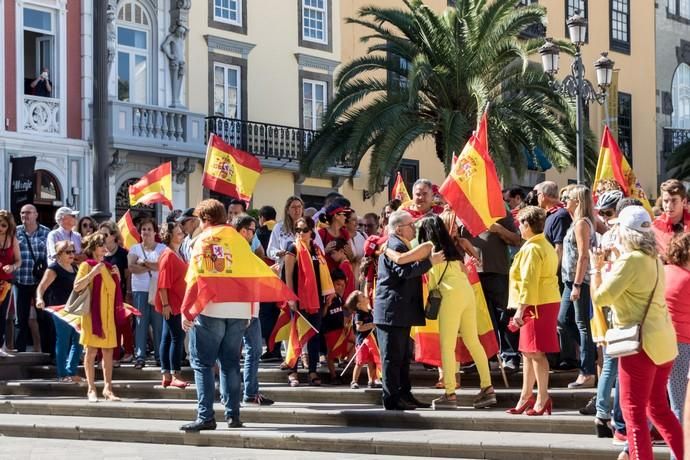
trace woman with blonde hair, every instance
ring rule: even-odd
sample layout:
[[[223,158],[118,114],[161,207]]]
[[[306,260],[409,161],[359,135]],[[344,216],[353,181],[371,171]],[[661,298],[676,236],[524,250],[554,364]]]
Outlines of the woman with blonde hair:
[[[576,185],[570,189],[565,197],[566,210],[570,213],[573,221],[565,237],[563,244],[563,256],[561,264],[561,273],[564,286],[558,320],[561,352],[568,356],[575,356],[573,348],[577,343],[580,347],[579,377],[569,384],[568,388],[595,388],[596,372],[595,364],[597,355],[591,332],[590,319],[590,303],[589,250],[597,246],[596,234],[594,224],[594,207],[590,190],[583,185]]]
[[[89,402],[97,402],[94,361],[99,348],[103,356],[102,366],[104,378],[103,398],[109,401],[116,401],[120,399],[114,395],[112,388],[113,351],[117,343],[116,337],[115,314],[116,308],[122,308],[122,297],[118,287],[119,281],[119,273],[117,268],[104,261],[105,255],[107,251],[105,247],[105,236],[101,233],[95,233],[85,237],[83,251],[87,258],[78,268],[76,280],[74,284],[74,291],[79,293],[87,289],[91,289],[91,299],[89,312],[82,316],[80,344],[86,348],[84,364],[88,387],[87,396]]]
[[[21,254],[18,240],[16,237],[16,227],[14,219],[11,213],[6,210],[0,210],[0,356],[12,356],[5,351],[5,331],[7,312],[11,296],[11,286],[14,272],[21,266]]]

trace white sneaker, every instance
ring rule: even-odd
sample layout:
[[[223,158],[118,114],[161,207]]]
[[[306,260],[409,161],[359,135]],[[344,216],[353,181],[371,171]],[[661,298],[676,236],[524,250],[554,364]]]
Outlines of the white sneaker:
[[[0,349],[0,357],[5,357],[9,358],[14,357],[14,356],[15,355],[8,353],[4,347]]]

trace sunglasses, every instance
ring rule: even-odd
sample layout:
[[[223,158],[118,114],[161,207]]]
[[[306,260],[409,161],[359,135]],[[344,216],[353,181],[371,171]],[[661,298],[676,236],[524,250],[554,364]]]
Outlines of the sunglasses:
[[[299,227],[295,229],[296,234],[297,233],[306,233],[310,232],[310,229],[308,228],[303,227]]]
[[[93,225],[91,223],[85,222],[83,224],[82,222],[82,227],[94,228],[93,227]]]
[[[64,254],[69,255],[73,255],[77,252],[74,250],[67,250],[62,253]]]
[[[603,209],[598,211],[599,216],[606,217],[612,217],[615,215],[615,211],[611,209]]]

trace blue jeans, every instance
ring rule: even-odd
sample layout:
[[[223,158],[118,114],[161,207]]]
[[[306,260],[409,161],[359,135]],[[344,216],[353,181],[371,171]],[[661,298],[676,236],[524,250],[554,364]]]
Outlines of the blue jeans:
[[[181,325],[181,314],[175,315],[171,314],[168,320],[163,320],[162,331],[162,335],[160,345],[160,361],[162,373],[168,373],[181,370],[181,361],[185,335]]]
[[[226,420],[232,417],[239,417],[241,390],[240,363],[242,339],[249,320],[243,319],[234,319],[216,318],[200,315],[194,320],[194,326],[189,333],[190,363],[194,370],[197,393],[198,407],[197,421],[208,421],[214,418],[213,404],[215,395],[214,367],[217,360],[220,365],[220,393],[227,396],[224,400]]]
[[[154,355],[157,362],[160,358],[159,349],[161,341],[162,331],[162,315],[155,311],[155,307],[148,303],[148,292],[136,291],[132,293],[134,305],[142,314],[136,317],[135,344],[135,357],[137,361],[145,361],[146,357],[149,324],[153,329],[153,333]]]
[[[584,375],[595,375],[596,349],[592,337],[590,323],[590,311],[591,307],[590,296],[590,285],[583,283],[580,292],[580,299],[574,302],[569,299],[574,283],[565,280],[558,320],[558,326],[560,345],[562,356],[574,356],[574,344],[580,344],[580,373]],[[568,320],[568,313],[574,309],[574,322]]]
[[[65,377],[76,375],[82,351],[82,347],[79,343],[79,333],[64,321],[52,315],[56,333],[55,358],[57,375],[58,379]]]
[[[603,360],[602,369],[597,388],[596,409],[596,417],[605,420],[609,420],[611,417],[611,392],[617,380],[618,366],[618,359],[609,356],[604,349],[603,352]]]
[[[243,380],[244,386],[244,400],[253,399],[259,392],[258,370],[260,359],[262,353],[261,334],[261,326],[258,318],[252,318],[247,328],[244,333],[243,340],[244,348],[245,352]]]

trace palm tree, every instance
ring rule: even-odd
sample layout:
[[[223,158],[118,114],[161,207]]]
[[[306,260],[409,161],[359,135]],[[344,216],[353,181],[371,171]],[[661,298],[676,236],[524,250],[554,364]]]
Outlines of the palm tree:
[[[343,65],[336,78],[337,92],[325,115],[323,126],[302,161],[302,173],[317,176],[334,164],[344,161],[353,164],[352,177],[356,173],[365,154],[371,152],[368,189],[378,191],[384,187],[384,176],[393,174],[409,145],[420,138],[431,137],[435,143],[436,156],[448,169],[453,153],[461,150],[475,126],[484,108],[490,103],[489,117],[490,149],[500,175],[507,176],[513,167],[519,174],[525,170],[527,162],[525,151],[533,152],[538,146],[558,169],[574,163],[575,155],[574,111],[569,102],[552,89],[540,66],[528,60],[543,43],[543,39],[523,39],[519,35],[528,28],[545,22],[545,9],[537,5],[516,8],[516,0],[457,0],[456,5],[438,15],[420,0],[403,0],[405,9],[370,7],[360,8],[357,18],[348,18],[345,22],[365,27],[369,33],[361,39],[370,44],[367,54]]]

